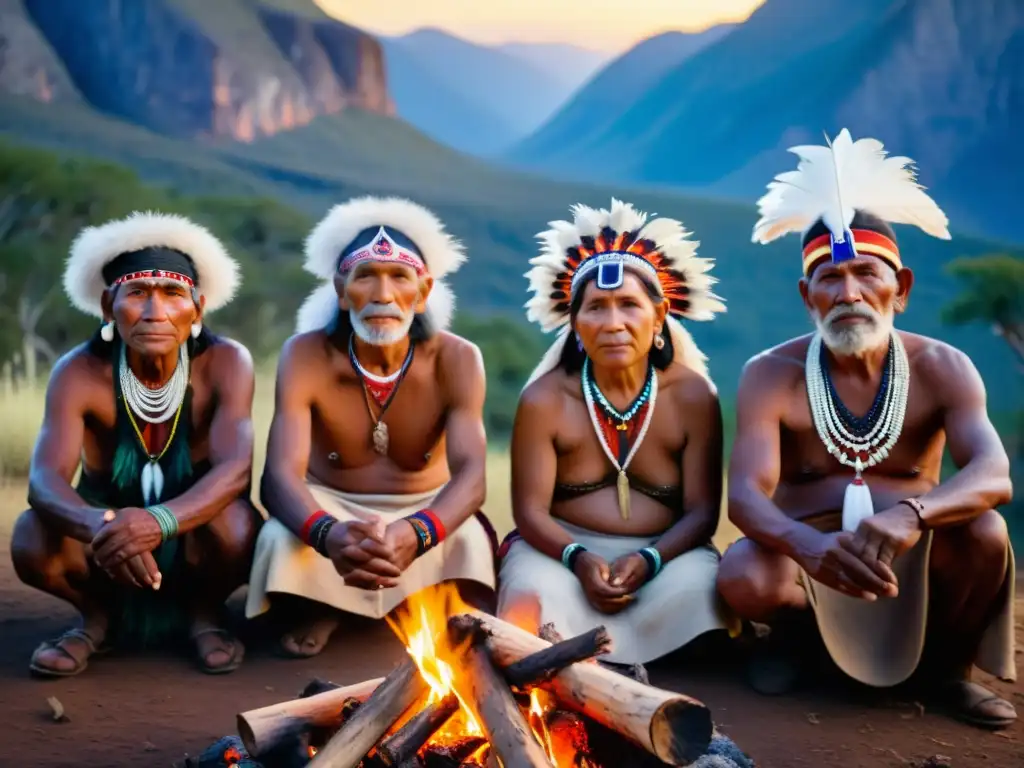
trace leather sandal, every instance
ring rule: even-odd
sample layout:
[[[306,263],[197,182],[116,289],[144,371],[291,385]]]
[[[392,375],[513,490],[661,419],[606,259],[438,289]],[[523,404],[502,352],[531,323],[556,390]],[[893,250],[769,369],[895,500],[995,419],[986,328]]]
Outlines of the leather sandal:
[[[83,629],[78,627],[69,629],[55,639],[43,641],[35,650],[32,655],[29,666],[30,672],[43,677],[71,677],[79,674],[87,669],[89,660],[92,655],[101,655],[110,649],[98,647],[93,637]],[[42,665],[39,661],[40,654],[52,650],[56,650],[72,661],[76,665],[68,671]],[[74,653],[66,647],[69,640],[79,640],[85,647],[85,652]]]
[[[938,692],[939,701],[955,718],[975,726],[993,729],[1000,729],[1008,727],[1017,721],[1016,711],[1012,704],[979,684],[964,680],[949,683],[941,687]],[[993,711],[998,709],[1002,714]]]
[[[201,670],[208,674],[225,674],[238,669],[244,659],[245,651],[243,644],[231,633],[225,629],[218,627],[209,627],[191,633],[190,638],[194,645],[198,663]],[[209,649],[205,654],[200,653],[196,642],[201,636],[214,634],[222,638],[225,644],[230,650],[230,658],[224,664],[212,665],[207,662],[207,657],[221,649]]]

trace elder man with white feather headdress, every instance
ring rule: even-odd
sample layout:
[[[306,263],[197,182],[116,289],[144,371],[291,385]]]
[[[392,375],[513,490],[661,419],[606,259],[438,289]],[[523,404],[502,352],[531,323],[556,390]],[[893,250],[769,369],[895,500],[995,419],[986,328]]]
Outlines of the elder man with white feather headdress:
[[[36,648],[29,668],[38,675],[61,677],[82,673],[93,653],[190,637],[202,670],[209,673],[230,672],[241,664],[245,648],[221,625],[223,602],[247,577],[260,517],[247,498],[251,475],[253,367],[246,348],[206,330],[205,316],[230,302],[239,281],[238,268],[218,239],[202,227],[180,216],[138,212],[126,218],[84,229],[72,245],[63,283],[72,305],[104,323],[93,339],[60,358],[49,379],[44,420],[33,456],[29,482],[29,508],[16,522],[10,549],[16,570],[22,581],[70,603],[81,613],[83,624]]]
[[[559,221],[541,235],[543,252],[531,261],[528,317],[559,336],[526,385],[517,412],[512,441],[513,514],[517,528],[505,541],[499,577],[499,614],[535,631],[549,622],[566,638],[604,624],[614,646],[605,659],[616,664],[644,664],[727,627],[728,619],[714,591],[719,555],[710,542],[718,523],[722,483],[722,428],[719,401],[703,357],[680,320],[709,320],[725,306],[711,291],[710,260],[695,256],[697,245],[677,220],[650,217],[615,199],[608,210],[575,205],[573,222]]]
[[[964,720],[983,727],[1005,727],[1017,718],[1013,706],[969,679],[973,664],[1005,680],[1015,680],[1013,603],[1014,561],[1004,520],[996,510],[1012,497],[1007,455],[987,415],[985,388],[969,356],[940,341],[893,329],[895,317],[907,309],[913,282],[890,223],[914,224],[935,237],[948,239],[947,218],[916,182],[907,157],[888,157],[875,139],[853,140],[845,128],[830,146],[795,146],[799,168],[775,177],[761,203],[753,241],[767,243],[790,232],[802,232],[803,272],[799,291],[817,331],[762,352],[746,365],[739,385],[736,438],[729,473],[729,516],[746,536],[726,551],[718,578],[722,595],[743,618],[772,623],[772,638],[751,660],[751,684],[764,692],[783,692],[795,682],[802,635],[794,632],[799,617],[814,618],[828,652],[842,671],[865,684],[888,688],[915,676],[937,700]],[[946,443],[959,471],[943,483],[939,473]]]
[[[485,378],[479,349],[447,330],[454,301],[442,278],[464,262],[465,252],[430,211],[405,199],[364,197],[334,207],[307,238],[305,267],[324,281],[299,312],[297,333],[283,348],[278,369],[275,410],[262,485],[262,499],[272,518],[259,535],[246,612],[251,617],[279,607],[290,630],[281,637],[281,652],[290,657],[307,657],[320,653],[345,611],[380,619],[418,590],[443,582],[456,582],[467,600],[486,604],[494,598],[494,533],[480,511],[485,492],[486,441],[483,425]]]

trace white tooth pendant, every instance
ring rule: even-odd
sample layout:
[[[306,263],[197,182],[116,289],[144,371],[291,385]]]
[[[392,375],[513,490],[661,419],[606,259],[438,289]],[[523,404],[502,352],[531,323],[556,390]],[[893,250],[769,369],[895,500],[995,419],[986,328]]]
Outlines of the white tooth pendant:
[[[164,478],[162,470],[158,462],[151,460],[143,467],[141,475],[141,486],[144,502],[147,506],[160,500],[162,494],[164,483]]]

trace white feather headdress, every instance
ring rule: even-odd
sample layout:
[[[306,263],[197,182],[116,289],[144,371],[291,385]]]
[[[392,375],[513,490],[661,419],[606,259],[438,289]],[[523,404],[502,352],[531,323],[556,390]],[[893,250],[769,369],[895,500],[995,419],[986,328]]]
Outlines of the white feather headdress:
[[[821,219],[831,235],[831,249],[837,261],[852,255],[852,244],[858,251],[874,253],[899,260],[898,253],[880,253],[895,248],[895,243],[866,242],[863,248],[850,231],[857,212],[863,212],[889,223],[910,224],[937,238],[950,239],[947,217],[917,182],[912,159],[900,156],[889,157],[881,142],[872,138],[864,138],[854,142],[848,130],[843,128],[832,143],[826,138],[826,146],[804,145],[789,148],[800,158],[797,169],[779,174],[768,185],[768,191],[758,202],[760,217],[753,229],[752,242],[766,244],[792,232],[805,232]],[[808,262],[809,251],[805,256],[805,269],[822,256],[820,252]]]
[[[128,217],[83,229],[72,243],[63,278],[64,290],[73,306],[90,315],[102,318],[101,297],[107,285],[102,273],[105,267],[118,256],[148,248],[169,248],[185,254],[193,263],[196,275],[196,288],[205,298],[204,312],[213,312],[229,303],[234,296],[241,282],[240,268],[220,240],[204,227],[181,215],[153,212],[134,212]]]
[[[364,196],[333,206],[306,238],[304,268],[324,282],[309,295],[297,314],[296,332],[301,333],[322,328],[333,319],[338,310],[338,297],[332,282],[343,253],[364,230],[383,227],[388,238],[393,235],[409,245],[409,250],[421,259],[434,282],[427,304],[427,311],[435,328],[445,329],[449,326],[454,312],[455,296],[442,277],[456,271],[467,260],[464,246],[448,233],[439,218],[425,207],[404,198]]]
[[[573,221],[554,221],[549,223],[550,229],[537,235],[542,244],[541,253],[531,260],[532,267],[526,274],[532,296],[526,303],[528,320],[539,324],[546,333],[560,328],[557,338],[529,379],[527,386],[556,366],[565,343],[569,341],[571,300],[585,276],[597,271],[598,286],[615,285],[624,269],[634,270],[651,277],[669,303],[668,326],[677,360],[706,376],[706,359],[681,323],[681,319],[710,320],[716,313],[725,311],[724,302],[710,290],[717,280],[709,274],[714,261],[696,256],[699,243],[689,239],[690,234],[679,221],[666,218],[651,218],[628,203],[613,199],[610,209],[595,209],[579,204],[572,207]]]

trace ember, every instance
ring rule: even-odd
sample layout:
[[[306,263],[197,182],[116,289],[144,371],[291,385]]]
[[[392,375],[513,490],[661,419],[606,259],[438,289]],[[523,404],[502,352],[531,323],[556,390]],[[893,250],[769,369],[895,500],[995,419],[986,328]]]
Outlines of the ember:
[[[302,753],[300,760],[314,768],[620,768],[647,765],[691,765],[708,752],[714,732],[709,710],[699,701],[655,687],[608,669],[594,660],[611,648],[603,626],[575,638],[552,643],[494,617],[475,611],[461,601],[454,586],[423,590],[388,622],[405,646],[409,658],[383,679],[327,690],[311,684],[306,697],[238,715],[239,732],[248,751],[258,759],[278,754],[293,742]],[[264,768],[285,768],[268,761]]]

